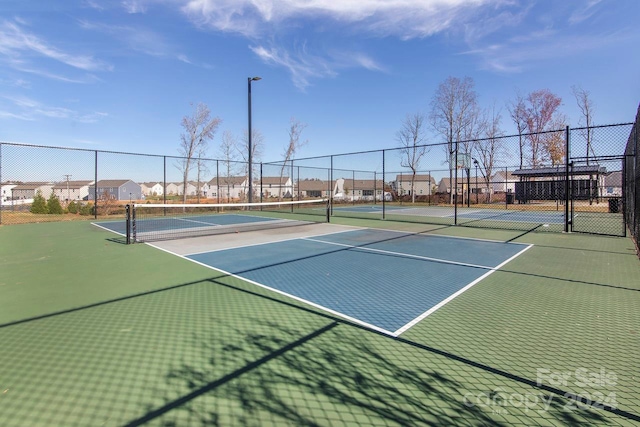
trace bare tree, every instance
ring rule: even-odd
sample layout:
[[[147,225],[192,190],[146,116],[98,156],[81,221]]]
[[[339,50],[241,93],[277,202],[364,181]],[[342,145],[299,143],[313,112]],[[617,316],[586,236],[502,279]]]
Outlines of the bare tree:
[[[477,101],[477,95],[474,89],[474,82],[472,78],[466,77],[462,80],[455,77],[449,77],[440,84],[431,102],[431,108],[430,119],[433,130],[442,136],[447,143],[447,161],[450,171],[449,176],[452,187],[450,194],[450,203],[453,203],[454,186],[453,179],[453,171],[458,165],[451,165],[452,160],[459,150],[458,142],[465,139],[476,120],[478,112]]]
[[[528,133],[526,137],[529,143],[529,147],[531,156],[530,161],[530,165],[535,168],[541,165],[544,161],[544,155],[549,153],[544,150],[545,135],[543,132],[558,129],[552,129],[551,125],[557,123],[556,117],[558,113],[558,108],[562,102],[561,98],[552,93],[547,89],[543,89],[537,91],[531,92],[526,99],[526,120]]]
[[[589,160],[590,156],[596,157],[592,145],[592,132],[591,128],[593,125],[593,117],[594,107],[590,97],[590,92],[579,86],[575,85],[571,87],[577,103],[582,115],[580,122],[581,125],[586,127],[583,133],[586,140],[586,164],[589,165]]]
[[[527,127],[527,114],[525,101],[521,94],[517,91],[515,100],[508,105],[510,116],[516,126],[519,139],[519,167],[522,169],[524,162],[525,139],[523,135],[526,131]]]
[[[259,164],[260,164],[264,147],[264,138],[261,132],[257,128],[252,128],[252,168],[253,166],[252,175],[255,176],[259,176]],[[244,163],[244,168],[243,173],[248,181],[248,169],[249,149],[248,132],[245,130],[243,135],[242,142],[238,151],[240,157]]]
[[[282,189],[284,173],[287,164],[294,158],[296,153],[300,148],[308,143],[308,139],[301,142],[300,139],[302,132],[307,126],[307,124],[301,122],[293,117],[290,120],[290,124],[288,132],[289,136],[289,142],[284,151],[283,158],[283,162],[280,173],[278,196],[279,201],[282,199]],[[293,177],[291,177],[291,178],[293,182]]]
[[[500,110],[496,111],[495,104],[490,110],[484,111],[486,127],[484,127],[483,138],[477,141],[475,146],[478,158],[476,160],[484,181],[486,192],[486,202],[491,203],[491,177],[493,176],[495,167],[497,162],[504,152],[504,148],[503,139],[504,133],[501,128],[501,122],[502,118]]]
[[[186,203],[187,195],[187,189],[189,173],[193,166],[193,159],[206,153],[208,142],[213,138],[218,127],[221,122],[221,118],[210,118],[211,114],[209,109],[204,103],[200,103],[195,106],[192,116],[183,116],[181,124],[185,131],[181,135],[181,142],[178,150],[183,159],[179,166],[183,175],[183,202]]]
[[[231,181],[234,171],[234,163],[237,159],[238,146],[238,142],[235,136],[229,131],[225,131],[222,136],[222,140],[218,152],[221,159],[222,159],[225,173],[223,182],[226,186],[227,203],[230,203],[230,191]],[[221,183],[218,175],[218,185]],[[220,188],[217,188],[218,194],[220,193]]]
[[[412,203],[415,203],[415,179],[420,162],[422,158],[428,151],[428,147],[425,146],[426,141],[425,114],[418,112],[413,114],[408,114],[403,121],[401,128],[397,133],[396,138],[400,146],[401,166],[411,168],[412,174],[410,188],[412,199]]]
[[[545,160],[549,160],[552,166],[560,165],[564,163],[565,149],[564,132],[557,131],[559,132],[550,132],[542,134],[540,139],[543,159]],[[548,128],[557,130],[564,129],[566,126],[567,120],[565,114],[558,113],[550,120]]]

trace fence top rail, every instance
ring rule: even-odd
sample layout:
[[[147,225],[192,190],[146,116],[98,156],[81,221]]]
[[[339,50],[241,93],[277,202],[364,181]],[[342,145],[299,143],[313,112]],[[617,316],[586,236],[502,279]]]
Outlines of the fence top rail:
[[[65,150],[95,153],[114,154],[177,159],[185,159],[183,156],[142,153],[113,151],[114,150],[98,150],[82,148],[43,145],[39,144],[31,144],[19,142],[4,141],[0,140],[0,145],[4,145],[39,148]],[[406,147],[391,147],[379,149],[316,156],[294,159],[298,161],[320,159],[341,156],[368,154],[377,153],[388,151],[396,151],[404,149]],[[567,129],[558,129],[532,133],[527,133],[507,135],[487,138],[479,138],[456,141],[451,141],[457,144],[480,141],[484,141],[518,137],[524,137],[537,134],[543,134],[563,132]],[[634,123],[619,123],[617,124],[601,125],[588,127],[568,128],[571,130],[581,130],[625,126],[634,125]],[[449,141],[429,144],[417,145],[416,148],[423,148],[447,145]],[[227,160],[208,158],[199,158],[199,160],[208,161],[218,161],[227,162]],[[273,162],[263,162],[263,164],[278,164],[278,160]],[[236,163],[247,163],[239,161],[228,161]]]

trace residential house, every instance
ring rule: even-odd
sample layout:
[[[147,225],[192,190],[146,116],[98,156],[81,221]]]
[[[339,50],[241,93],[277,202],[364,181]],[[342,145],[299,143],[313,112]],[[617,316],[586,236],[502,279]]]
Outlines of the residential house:
[[[467,178],[467,176],[458,176],[457,181],[457,194],[462,194],[469,191],[473,194],[485,194],[489,191],[492,191],[491,186],[488,188],[483,176],[471,176]],[[453,186],[450,182],[450,178],[442,178],[439,183],[437,189],[437,193],[444,194],[450,194],[451,190]]]
[[[235,176],[225,177],[221,176],[219,177],[215,177],[208,182],[209,191],[210,195],[208,197],[213,198],[217,198],[222,202],[229,201],[235,199],[243,199],[248,192],[248,181],[246,176]],[[254,183],[254,193],[257,191]]]
[[[16,187],[19,184],[8,182],[4,182],[6,183],[0,183],[0,205],[11,200],[13,196],[12,189]]]
[[[330,184],[326,181],[318,179],[305,179],[298,182],[297,187],[300,197],[305,198],[329,198],[332,192],[335,194],[336,186],[336,181],[334,181]]]
[[[188,187],[187,196],[195,196],[199,195],[202,197],[207,198],[210,190],[210,185],[206,182],[188,181]]]
[[[261,192],[263,198],[276,197],[282,197],[289,198],[294,194],[294,190],[291,178],[287,177],[272,177],[264,176],[254,186],[257,192]]]
[[[64,181],[56,183],[53,187],[53,192],[60,201],[67,201],[65,202],[84,200],[88,200],[89,192],[89,187],[95,182],[91,180],[75,180],[73,181]]]
[[[25,182],[17,185],[11,190],[13,195],[11,196],[15,200],[29,200],[33,199],[36,194],[39,193],[47,200],[53,192],[53,183],[47,182]]]
[[[143,198],[141,186],[131,180],[123,179],[118,180],[99,180],[96,184],[89,187],[89,198],[94,199],[95,190],[97,186],[98,199],[107,196],[119,200],[140,200]]]
[[[515,193],[515,183],[519,181],[518,177],[515,176],[509,171],[502,170],[495,173],[491,178],[491,187],[494,193]]]
[[[163,196],[164,192],[163,184],[158,182],[147,182],[143,183],[140,183],[141,189],[144,196]]]
[[[181,194],[182,183],[169,182],[166,186],[166,194],[169,195],[176,195]]]
[[[333,198],[354,201],[360,200],[373,201],[375,196],[375,200],[382,200],[384,192],[384,184],[382,180],[358,180],[341,178],[336,180],[336,187]]]
[[[603,196],[622,196],[622,171],[614,171],[607,174],[604,179],[604,187],[602,193]]]
[[[433,193],[436,186],[436,182],[434,178],[428,174],[416,174],[414,178],[414,189],[416,196],[424,195],[428,196]],[[407,173],[396,175],[396,179],[391,184],[392,188],[398,196],[411,195],[411,189],[412,173]]]

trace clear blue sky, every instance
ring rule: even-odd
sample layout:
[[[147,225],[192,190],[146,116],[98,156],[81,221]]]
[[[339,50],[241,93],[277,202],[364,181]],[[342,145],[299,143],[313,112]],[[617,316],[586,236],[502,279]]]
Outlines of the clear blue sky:
[[[53,0],[1,0],[0,5],[0,141],[160,154],[177,154],[181,118],[191,112],[190,103],[204,102],[223,122],[209,148],[209,157],[216,157],[223,130],[240,136],[247,127],[247,77],[262,76],[262,80],[253,84],[253,124],[265,137],[265,161],[279,159],[288,139],[287,130],[291,116],[309,125],[301,136],[309,141],[296,157],[394,147],[396,133],[406,113],[427,112],[436,87],[449,76],[474,78],[481,106],[501,107],[505,133],[515,132],[504,106],[518,89],[523,94],[546,87],[563,99],[562,109],[573,127],[581,119],[570,86],[579,85],[591,92],[596,125],[633,121],[640,97],[640,0],[531,1],[517,0]]]

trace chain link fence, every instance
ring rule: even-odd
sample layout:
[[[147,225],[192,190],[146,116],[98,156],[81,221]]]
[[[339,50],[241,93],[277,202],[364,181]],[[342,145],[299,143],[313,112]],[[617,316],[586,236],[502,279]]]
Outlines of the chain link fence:
[[[639,137],[640,128],[640,107],[639,107],[635,122],[628,138],[625,153],[625,157],[623,165],[623,172],[624,178],[623,182],[624,200],[624,213],[627,225],[635,242],[638,253],[640,256],[640,157],[639,150],[640,148]]]
[[[505,136],[483,139],[332,155],[253,165],[253,183],[248,183],[248,164],[244,162],[197,158],[189,160],[189,174],[184,175],[187,159],[180,157],[39,146],[0,142],[0,224],[122,217],[126,203],[223,203],[246,202],[251,191],[253,202],[325,198],[331,200],[332,215],[338,217],[402,221],[432,224],[522,230],[568,231],[612,235],[626,235],[626,222],[638,238],[637,191],[638,170],[637,151],[637,125],[629,123],[587,128],[564,129],[550,132]]]

